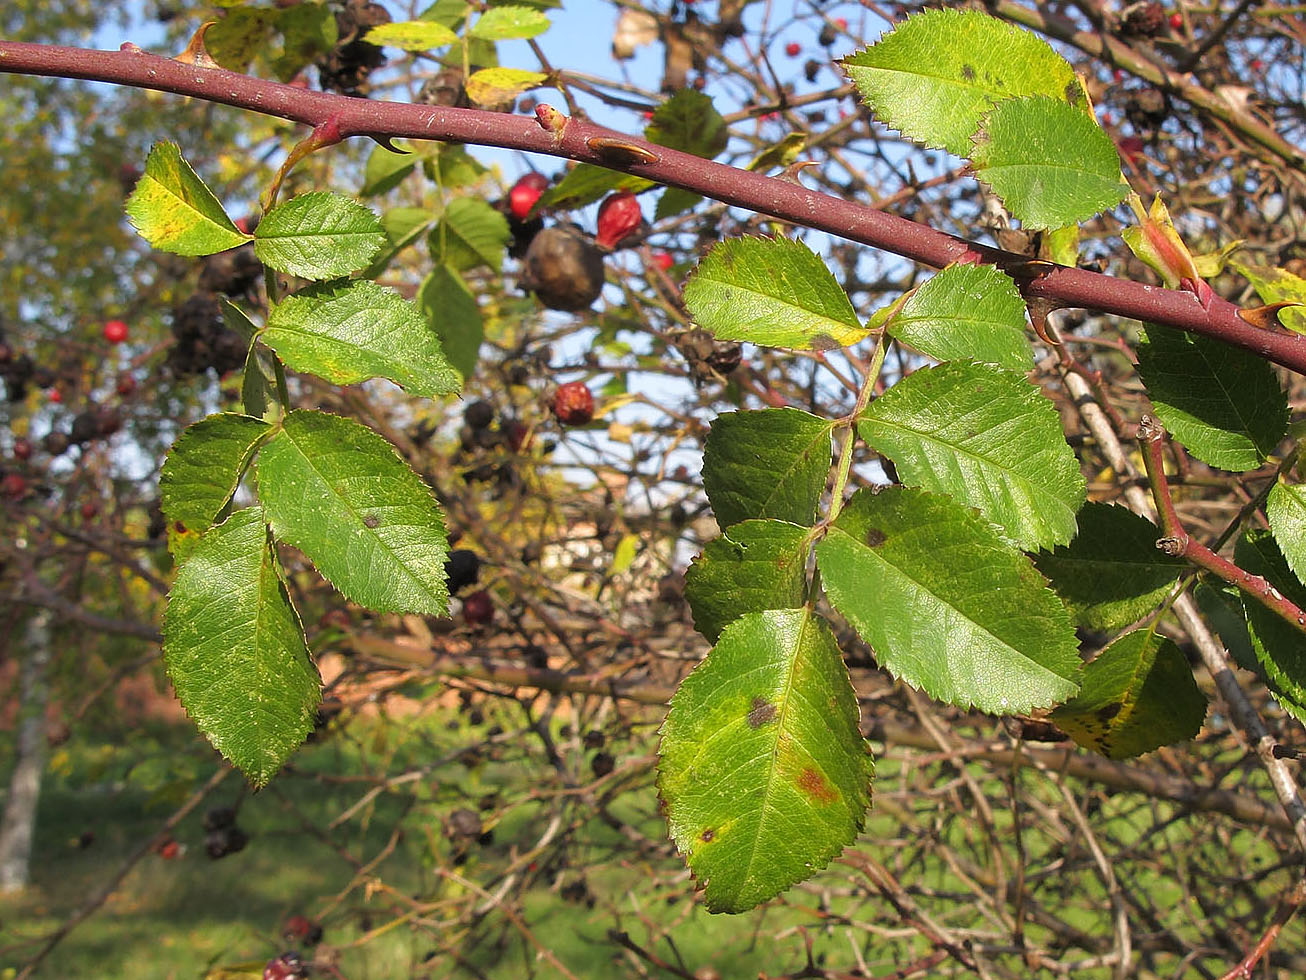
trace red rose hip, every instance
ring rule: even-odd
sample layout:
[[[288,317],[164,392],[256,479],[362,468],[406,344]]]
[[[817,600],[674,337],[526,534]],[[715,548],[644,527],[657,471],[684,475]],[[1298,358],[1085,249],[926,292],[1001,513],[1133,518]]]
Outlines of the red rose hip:
[[[555,393],[551,407],[552,412],[561,424],[576,426],[588,424],[593,418],[595,405],[593,394],[583,382],[577,381],[559,386]]]
[[[611,250],[638,228],[643,219],[642,211],[635,194],[629,191],[622,191],[613,194],[606,198],[600,207],[598,215],[596,241],[601,248]]]
[[[466,622],[472,625],[486,625],[494,619],[494,607],[492,598],[486,590],[479,590],[464,598],[462,613]]]
[[[797,42],[790,42],[786,45],[785,50],[786,54],[791,57],[796,57],[801,53],[802,49],[801,45]]]
[[[520,221],[526,219],[530,212],[549,184],[549,180],[540,173],[529,173],[520,177],[509,191],[509,209],[512,215]]]
[[[103,337],[110,343],[117,344],[125,342],[128,336],[128,326],[124,321],[113,319],[105,322],[102,329]]]

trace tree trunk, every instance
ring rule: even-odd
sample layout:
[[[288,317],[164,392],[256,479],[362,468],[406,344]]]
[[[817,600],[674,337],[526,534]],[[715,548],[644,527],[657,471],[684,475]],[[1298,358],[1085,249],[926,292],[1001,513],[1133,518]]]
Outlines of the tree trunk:
[[[28,622],[25,649],[20,668],[19,711],[15,767],[11,777],[3,817],[0,823],[0,895],[24,891],[29,881],[31,851],[46,748],[45,713],[49,697],[48,674],[51,658],[48,611],[38,610]]]

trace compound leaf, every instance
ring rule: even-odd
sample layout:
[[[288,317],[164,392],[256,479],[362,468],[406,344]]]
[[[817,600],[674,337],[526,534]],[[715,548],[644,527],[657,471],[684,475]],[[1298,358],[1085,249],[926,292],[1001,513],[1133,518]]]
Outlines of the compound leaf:
[[[1306,723],[1306,633],[1244,594],[1243,605],[1253,650],[1264,672],[1268,686],[1282,706],[1299,720]],[[1238,566],[1250,574],[1262,576],[1281,594],[1301,608],[1306,608],[1306,588],[1293,575],[1271,532],[1253,528],[1240,537],[1235,547],[1235,560]]]
[[[1209,465],[1236,472],[1259,468],[1285,434],[1288,420],[1287,399],[1271,364],[1254,354],[1211,339],[1168,328],[1148,326],[1146,342],[1137,345],[1138,370],[1150,396],[1157,417],[1176,440]]]
[[[411,393],[427,397],[455,393],[461,389],[461,380],[446,359],[437,336],[417,308],[394,291],[367,280],[356,280],[340,285],[324,284],[301,291],[275,306],[260,337],[290,368],[315,374],[337,384],[350,384],[377,377],[388,378]]]
[[[783,408],[725,413],[713,421],[705,446],[703,483],[719,525],[724,528],[749,519],[771,519],[809,526],[813,519],[831,461],[831,423],[796,409]]]
[[[163,651],[166,668],[185,710],[223,756],[237,766],[256,787],[266,784],[313,727],[314,712],[320,700],[320,677],[311,659],[297,615],[284,588],[259,509],[247,507],[204,535],[178,573],[163,620]]]
[[[1068,542],[1075,535],[1075,515],[1085,498],[1086,485],[1073,452],[1065,442],[1056,408],[1021,375],[987,364],[951,362],[911,373],[870,404],[857,427],[867,443],[893,461],[903,483],[947,494],[977,509],[1024,549]]]
[[[1278,483],[1271,489],[1266,505],[1266,513],[1273,536],[1289,566],[1298,580],[1306,580],[1306,486]]]
[[[160,474],[160,495],[163,512],[171,525],[180,522],[189,530],[202,533],[210,527],[230,501],[246,468],[259,444],[272,430],[272,426],[260,418],[221,412],[190,425],[179,437],[167,455]]]
[[[696,629],[714,643],[724,627],[745,613],[798,608],[804,604],[807,548],[803,547],[811,529],[780,521],[751,520],[733,525],[722,536],[707,543],[702,554],[695,558],[685,575],[685,596],[691,608]]]
[[[250,238],[235,226],[213,194],[184,159],[176,143],[160,142],[153,146],[148,156],[144,171],[126,205],[126,213],[134,228],[155,248],[180,255],[197,256],[218,253],[242,244]]]
[[[274,269],[312,280],[338,278],[365,267],[388,240],[377,217],[370,209],[341,196],[325,192],[311,192],[291,199],[278,206],[261,220],[255,230],[254,254],[264,263]]]
[[[1041,94],[1083,106],[1087,101],[1069,63],[1034,34],[977,11],[931,10],[909,17],[870,48],[842,60],[842,66],[875,116],[911,139],[965,157],[971,152],[971,136],[978,130],[982,117],[997,102],[1017,97]]]
[[[1079,222],[1117,205],[1130,191],[1121,176],[1119,155],[1110,136],[1082,109],[1043,95],[999,102],[985,117],[971,156],[976,176],[991,187],[1011,213],[1026,229],[1053,229]]]
[[[808,609],[751,612],[726,628],[707,658],[685,680],[673,698],[662,730],[658,784],[674,842],[703,888],[709,911],[742,913],[825,867],[862,830],[875,763],[859,730],[859,712],[852,685],[829,627]]]
[[[1068,613],[1026,557],[1002,541],[985,521],[950,498],[906,488],[889,488],[878,493],[862,490],[853,496],[816,550],[823,583],[833,604],[873,648],[878,661],[896,676],[937,700],[994,713],[1020,713],[1062,702],[1078,692],[1080,668],[1077,640]]]
[[[854,344],[868,336],[847,296],[821,258],[802,243],[791,239],[744,236],[719,242],[700,262],[684,287],[684,302],[699,325],[723,340],[748,341],[762,345],[794,349],[829,350]]]
[[[1027,371],[1033,366],[1033,349],[1026,335],[1025,303],[1013,280],[1004,273],[990,265],[956,265],[944,269],[916,289],[889,321],[887,329],[892,337],[930,357],[942,361],[962,359],[993,363],[1012,370]]]
[[[446,529],[433,493],[386,440],[357,422],[319,412],[299,410],[286,415],[282,429],[264,445],[257,462],[259,495],[275,537],[297,547],[344,596],[370,609],[442,615],[448,600],[444,563],[447,556]]]
[[[1078,534],[1070,544],[1035,556],[1035,564],[1050,580],[1055,591],[1067,602],[1078,624],[1093,629],[1112,631],[1134,622],[1158,604],[1170,591],[1187,564],[1181,558],[1164,554],[1155,547],[1161,531],[1147,519],[1118,506],[1095,502],[1087,504],[1078,514]]]
[[[1049,715],[1050,720],[1080,744],[1114,760],[1132,758],[1166,745],[1193,738],[1201,727],[1207,703],[1181,650],[1171,641],[1149,630],[1135,630],[1113,641],[1085,667],[1081,693]]]

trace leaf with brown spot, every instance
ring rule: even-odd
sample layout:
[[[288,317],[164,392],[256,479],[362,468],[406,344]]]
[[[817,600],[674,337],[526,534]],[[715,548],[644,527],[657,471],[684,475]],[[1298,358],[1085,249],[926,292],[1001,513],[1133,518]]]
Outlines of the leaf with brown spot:
[[[674,697],[662,733],[658,782],[673,839],[703,887],[709,911],[741,912],[752,908],[825,867],[861,830],[869,802],[874,763],[860,731],[857,703],[848,674],[828,625],[807,608],[749,613],[725,628],[708,658],[690,674]]]

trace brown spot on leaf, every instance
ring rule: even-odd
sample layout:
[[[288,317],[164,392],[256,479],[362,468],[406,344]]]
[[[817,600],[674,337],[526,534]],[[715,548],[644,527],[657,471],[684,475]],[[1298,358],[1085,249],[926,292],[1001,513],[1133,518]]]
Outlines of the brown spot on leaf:
[[[812,335],[809,342],[812,350],[824,352],[839,349],[841,345],[829,334],[821,332]]]
[[[866,538],[866,543],[869,548],[877,548],[883,544],[887,539],[885,534],[880,528],[871,528],[867,531]]]
[[[805,767],[799,777],[797,783],[800,790],[816,802],[822,804],[829,804],[835,802],[838,798],[837,794],[822,775],[811,767]]]
[[[1122,708],[1122,704],[1118,703],[1110,703],[1100,708],[1095,712],[1095,716],[1103,722],[1107,722],[1114,718]]]
[[[705,843],[710,843],[715,837],[715,832],[713,828],[706,828],[700,835],[700,839]]]
[[[961,67],[961,74],[964,80],[968,82],[973,82],[976,75],[974,67],[969,64],[963,64]]]
[[[374,515],[366,515],[363,520],[364,525],[369,528],[375,528],[379,525],[380,519]]]
[[[747,716],[747,722],[751,728],[757,729],[776,718],[776,709],[774,705],[760,696],[753,698],[751,709]]]

